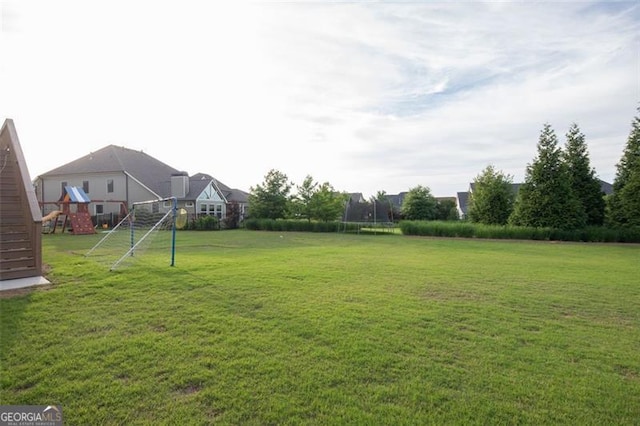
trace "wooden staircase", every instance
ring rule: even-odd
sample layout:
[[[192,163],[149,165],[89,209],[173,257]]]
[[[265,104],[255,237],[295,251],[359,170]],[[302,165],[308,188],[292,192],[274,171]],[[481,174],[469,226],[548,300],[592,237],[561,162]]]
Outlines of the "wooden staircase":
[[[17,135],[13,121],[7,118],[0,131],[0,281],[41,276],[42,272],[41,241],[42,218]]]
[[[30,233],[29,225],[26,219],[31,218],[31,214],[25,213],[19,192],[18,182],[16,170],[17,164],[9,158],[6,162],[1,158],[0,167],[4,164],[0,177],[0,280],[28,277],[41,274],[37,266],[35,248]]]

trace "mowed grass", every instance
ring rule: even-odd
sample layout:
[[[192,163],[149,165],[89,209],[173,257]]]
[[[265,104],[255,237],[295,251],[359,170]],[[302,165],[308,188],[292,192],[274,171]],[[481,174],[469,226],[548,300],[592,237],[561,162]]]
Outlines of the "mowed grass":
[[[112,273],[82,256],[99,236],[43,235],[43,254],[53,287],[1,300],[0,404],[61,404],[67,424],[549,424],[636,424],[640,418],[640,245],[619,245],[434,239],[387,235],[274,233],[237,230],[218,232],[179,232],[176,267],[154,254],[145,262]]]

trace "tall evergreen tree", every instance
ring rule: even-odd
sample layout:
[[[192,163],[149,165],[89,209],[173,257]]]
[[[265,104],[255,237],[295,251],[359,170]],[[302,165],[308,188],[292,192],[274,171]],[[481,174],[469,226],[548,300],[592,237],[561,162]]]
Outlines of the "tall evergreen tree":
[[[527,166],[525,180],[518,193],[512,214],[509,220],[511,224],[526,226],[559,228],[564,229],[574,229],[582,227],[586,224],[586,214],[582,205],[573,192],[569,182],[567,168],[562,159],[562,153],[558,145],[558,140],[551,126],[547,122],[541,132],[537,146],[537,156],[532,163]]]
[[[474,179],[473,186],[470,196],[469,216],[471,221],[481,223],[502,225],[506,224],[513,210],[515,195],[512,184],[512,177],[503,173],[502,171],[497,171],[493,165],[489,165]]]
[[[567,168],[569,181],[575,196],[580,201],[587,216],[586,221],[586,225],[602,225],[604,221],[605,205],[604,194],[599,180],[596,176],[595,170],[591,167],[584,134],[582,134],[577,124],[573,123],[566,135],[566,143],[563,157]]]
[[[640,106],[638,109],[639,115],[635,117],[632,122],[632,127],[622,156],[617,166],[616,176],[613,184],[614,194],[609,198],[607,223],[612,226],[640,226]]]

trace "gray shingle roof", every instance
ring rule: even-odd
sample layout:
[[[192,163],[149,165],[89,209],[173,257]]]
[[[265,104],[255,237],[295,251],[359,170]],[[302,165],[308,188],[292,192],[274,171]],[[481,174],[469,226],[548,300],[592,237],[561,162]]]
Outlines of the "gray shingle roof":
[[[400,192],[399,194],[387,195],[386,196],[390,203],[397,208],[401,208],[402,205],[404,201],[404,199],[408,192],[404,191],[406,192]]]
[[[459,206],[462,213],[465,217],[468,213],[468,206],[469,192],[457,192],[457,197]]]
[[[599,180],[601,187],[602,192],[606,195],[610,195],[613,194],[614,190],[613,189],[613,185],[609,183],[599,179]]]
[[[219,181],[214,179],[218,187],[225,197],[229,202],[234,201],[240,203],[247,203],[249,194],[246,192],[238,189],[234,189],[229,187],[223,183]]]
[[[349,196],[349,200],[347,200],[351,203],[358,203],[364,200],[365,200],[363,194],[359,192],[354,192],[356,193],[352,193],[346,194]]]
[[[204,190],[209,184],[210,180],[195,179],[189,178],[189,191],[184,198],[188,200],[195,200]]]
[[[113,145],[109,145],[103,148],[43,174],[42,177],[50,177],[58,175],[99,173],[106,172],[126,172],[157,194],[163,196],[168,196],[165,192],[164,184],[171,175],[179,172],[179,171],[143,152]]]
[[[212,179],[222,193],[224,197],[228,202],[235,201],[239,203],[247,203],[249,194],[246,192],[238,189],[234,189],[229,187],[223,183],[212,176],[204,173],[197,173],[190,178],[190,186],[193,185],[195,181],[200,181],[208,183]],[[204,186],[201,188],[204,189]]]

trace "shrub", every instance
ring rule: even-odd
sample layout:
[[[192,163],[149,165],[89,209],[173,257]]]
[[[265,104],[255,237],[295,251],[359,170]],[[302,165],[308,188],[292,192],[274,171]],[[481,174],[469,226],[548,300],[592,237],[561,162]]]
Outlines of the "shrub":
[[[400,221],[400,227],[403,235],[479,238],[535,240],[545,240],[587,242],[613,242],[640,243],[640,228],[621,228],[615,229],[599,226],[586,227],[581,229],[572,230],[543,227],[508,226],[476,224],[465,222],[418,221]]]
[[[217,217],[213,216],[201,216],[189,222],[186,229],[191,230],[220,230],[220,222]]]
[[[303,220],[265,219],[247,219],[244,223],[246,229],[253,230],[275,231],[284,232],[337,232],[343,230],[343,224],[337,221],[331,222],[322,222]]]

